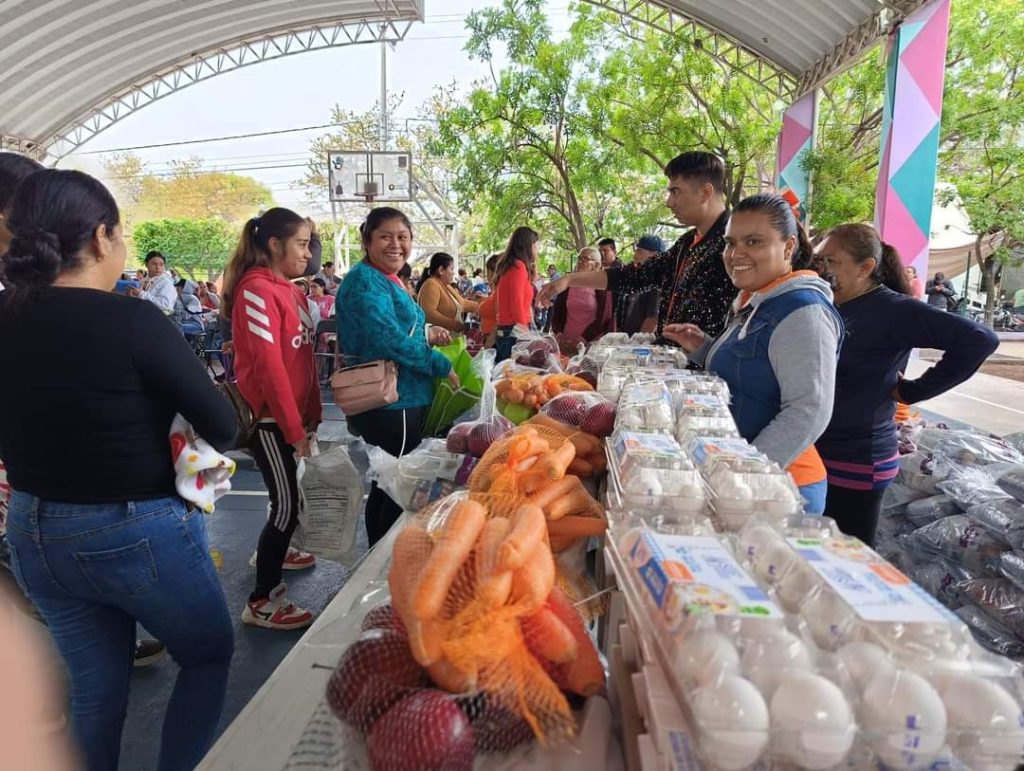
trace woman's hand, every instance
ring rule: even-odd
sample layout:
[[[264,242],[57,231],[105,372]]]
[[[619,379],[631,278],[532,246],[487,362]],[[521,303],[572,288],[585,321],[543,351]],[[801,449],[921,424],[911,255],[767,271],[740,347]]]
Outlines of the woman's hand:
[[[459,377],[453,367],[447,377],[447,379],[453,391],[459,390],[461,386],[461,382]]]
[[[663,336],[681,346],[686,353],[691,353],[701,347],[706,342],[707,337],[703,331],[695,325],[687,323],[688,324],[671,324],[664,327],[663,332]]]
[[[311,457],[311,444],[309,436],[307,436],[292,444],[296,458],[306,458]]]
[[[429,330],[428,339],[429,344],[433,346],[443,346],[449,344],[451,341],[451,333],[447,330],[441,327],[433,326]]]
[[[538,293],[536,297],[536,302],[539,307],[544,308],[549,307],[556,296],[569,288],[568,281],[568,277],[562,277],[545,285]]]

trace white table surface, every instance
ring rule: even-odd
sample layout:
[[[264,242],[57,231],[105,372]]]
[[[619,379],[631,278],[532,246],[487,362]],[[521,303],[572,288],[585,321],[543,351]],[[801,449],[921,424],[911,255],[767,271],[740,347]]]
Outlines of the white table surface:
[[[332,672],[343,652],[358,634],[364,609],[384,600],[387,590],[386,580],[393,540],[405,521],[403,517],[368,554],[339,592],[218,740],[198,767],[196,771],[280,771],[287,763],[292,749],[317,710]]]

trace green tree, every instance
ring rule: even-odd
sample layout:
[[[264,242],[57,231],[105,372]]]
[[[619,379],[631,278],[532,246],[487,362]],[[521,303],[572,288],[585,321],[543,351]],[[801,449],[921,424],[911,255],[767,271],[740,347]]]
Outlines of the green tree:
[[[128,224],[145,220],[172,218],[201,219],[218,219],[238,225],[274,203],[270,189],[251,177],[231,173],[202,171],[202,158],[195,157],[172,162],[170,173],[156,173],[148,171],[144,163],[135,154],[123,153],[107,158],[104,163],[107,179],[112,185]]]
[[[133,228],[132,239],[136,256],[141,260],[149,251],[156,250],[164,254],[170,265],[194,280],[213,280],[221,274],[238,242],[238,230],[221,219],[197,219],[169,218],[139,222]]]
[[[558,249],[574,252],[603,235],[622,233],[630,202],[643,198],[649,181],[623,149],[594,135],[588,113],[587,96],[595,86],[598,42],[605,38],[603,23],[594,15],[580,11],[567,38],[556,42],[542,9],[542,0],[505,0],[501,6],[471,13],[465,23],[471,35],[465,50],[474,59],[492,64],[494,47],[503,46],[509,64],[487,83],[474,88],[462,104],[450,110],[441,118],[439,136],[430,149],[449,160],[455,172],[455,188],[462,210],[476,213],[479,225],[471,245],[483,252],[500,249],[517,225],[530,224]]]

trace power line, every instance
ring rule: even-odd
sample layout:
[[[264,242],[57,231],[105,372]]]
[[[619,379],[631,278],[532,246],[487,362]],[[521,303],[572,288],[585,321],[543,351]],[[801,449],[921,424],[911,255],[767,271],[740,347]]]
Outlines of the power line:
[[[355,120],[295,128],[215,137],[135,146],[99,150],[85,151],[78,154],[87,155],[124,152],[138,150],[153,149],[243,139],[318,130],[356,124]]]

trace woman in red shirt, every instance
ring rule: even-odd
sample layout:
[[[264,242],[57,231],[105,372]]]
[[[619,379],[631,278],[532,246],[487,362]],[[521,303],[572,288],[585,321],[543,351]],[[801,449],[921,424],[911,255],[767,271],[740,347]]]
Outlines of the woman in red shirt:
[[[498,261],[495,272],[497,277],[496,293],[497,298],[496,361],[500,362],[510,357],[512,349],[516,341],[512,331],[517,325],[529,328],[533,320],[532,310],[535,291],[533,284],[537,257],[539,252],[539,235],[532,229],[524,226],[516,229],[510,238],[507,248]]]

